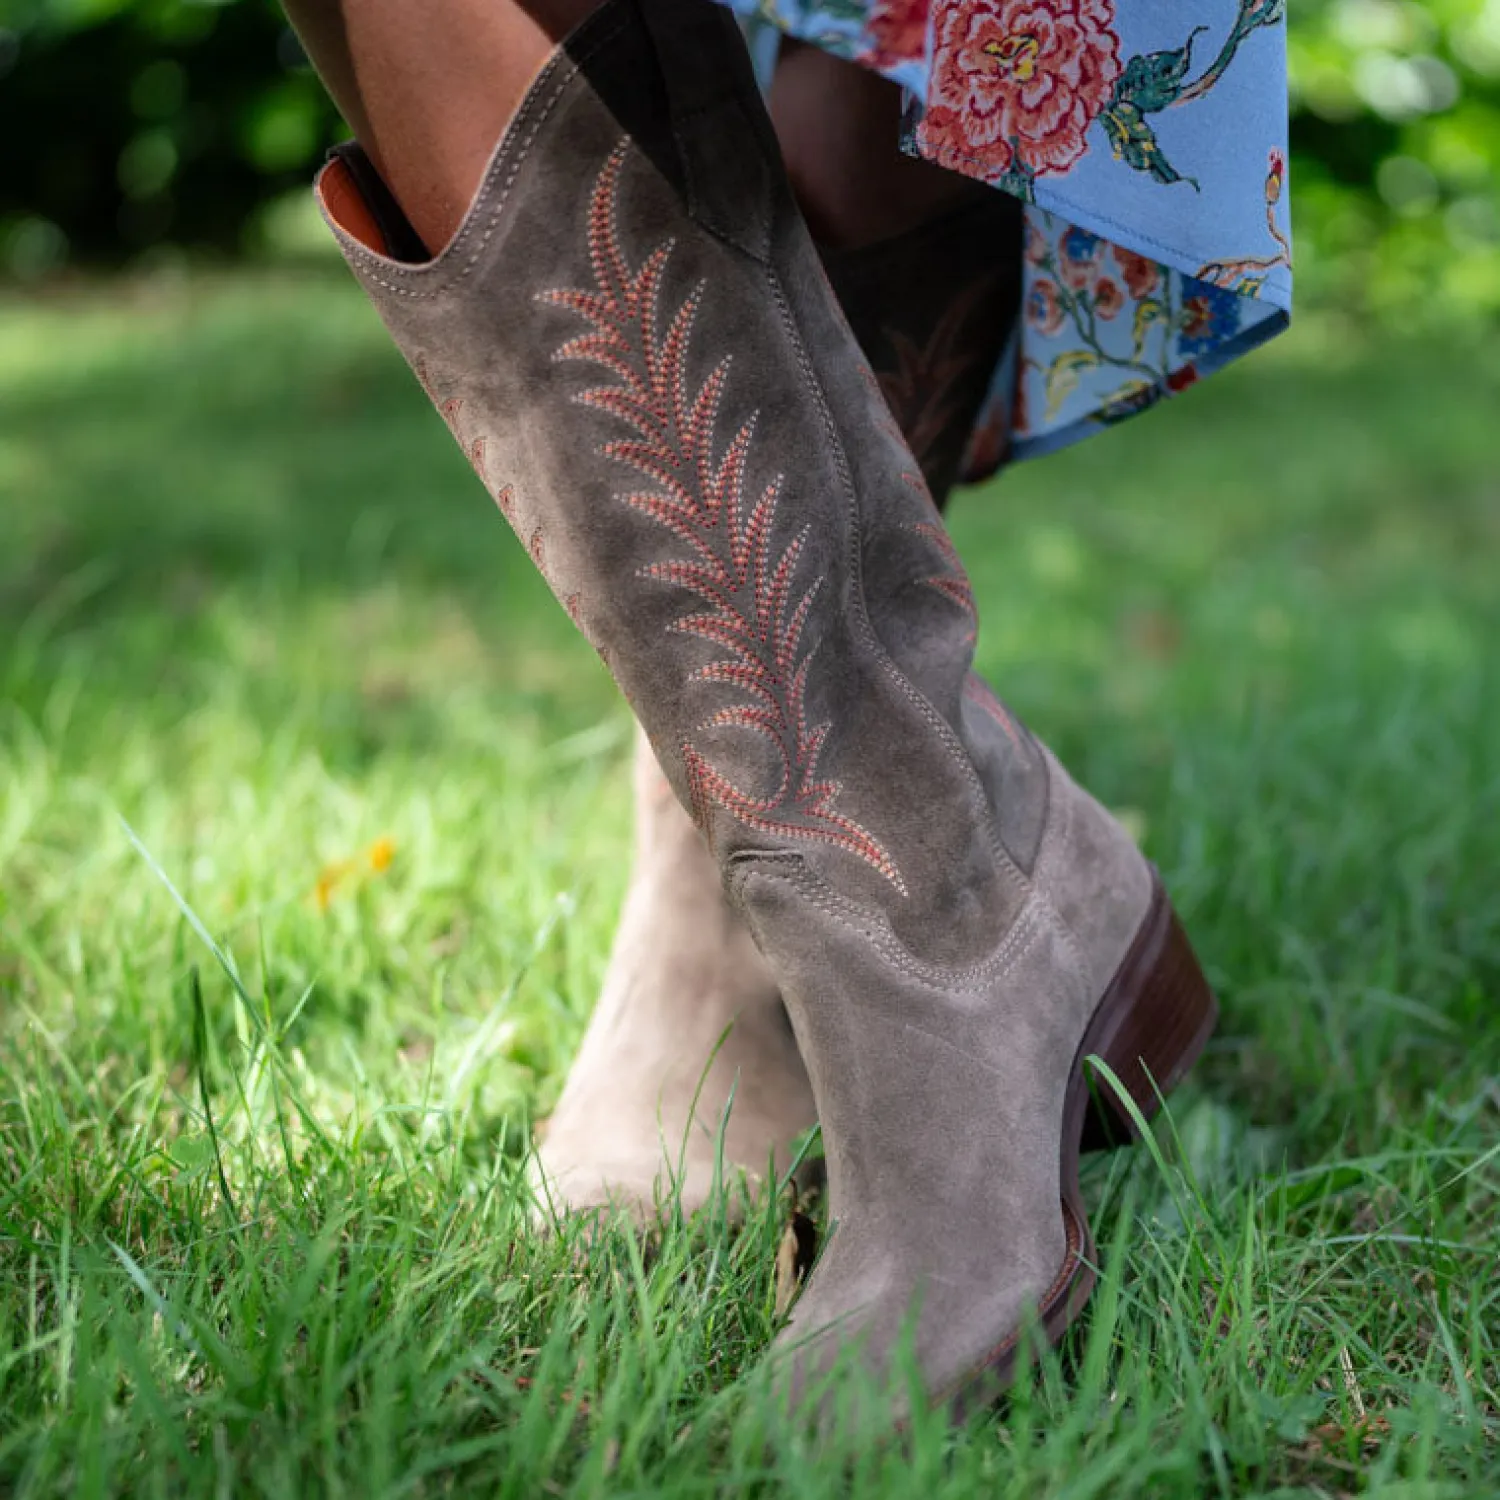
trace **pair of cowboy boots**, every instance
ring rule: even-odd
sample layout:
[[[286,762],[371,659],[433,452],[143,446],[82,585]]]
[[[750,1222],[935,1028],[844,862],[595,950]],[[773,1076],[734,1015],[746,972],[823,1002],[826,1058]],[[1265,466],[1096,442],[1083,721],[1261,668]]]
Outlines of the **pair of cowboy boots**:
[[[544,1162],[584,1171],[576,1200],[656,1180],[668,1106],[688,1128],[678,1084],[653,1090],[650,1131],[613,1162],[569,1145],[574,1104],[599,1066],[647,1076],[668,1056],[685,1058],[689,1099],[725,1017],[739,1016],[713,1066],[741,1076],[726,1147],[753,1168],[816,1115],[822,1128],[832,1234],[778,1344],[794,1401],[852,1340],[878,1377],[906,1339],[932,1399],[1008,1374],[1029,1318],[1055,1338],[1092,1288],[1092,1250],[1077,1181],[1089,1092],[1082,1060],[1099,1053],[1143,1105],[1176,1082],[1213,1025],[1214,1004],[1154,872],[1127,836],[973,674],[973,599],[927,487],[806,233],[733,20],[705,0],[607,0],[541,71],[503,137],[460,230],[437,257],[411,260],[349,158],[335,159],[320,177],[321,200],[349,261],[491,494],[631,702],[675,802],[691,816],[693,836],[646,793],[642,830],[653,849],[633,891],[612,980],[617,989],[554,1119]],[[641,1004],[682,1042],[618,1062]],[[701,985],[718,1011],[705,1023],[676,997]]]

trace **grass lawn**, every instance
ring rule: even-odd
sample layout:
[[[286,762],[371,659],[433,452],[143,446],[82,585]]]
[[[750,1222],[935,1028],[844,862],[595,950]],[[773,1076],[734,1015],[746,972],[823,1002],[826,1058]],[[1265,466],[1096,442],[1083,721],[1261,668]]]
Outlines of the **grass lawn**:
[[[980,665],[1094,790],[1125,814],[1164,873],[1224,1002],[1224,1027],[1149,1149],[1096,1160],[1087,1173],[1104,1274],[1092,1313],[1010,1398],[954,1435],[920,1423],[908,1443],[766,1448],[770,1409],[756,1359],[773,1330],[774,1261],[787,1204],[764,1205],[738,1234],[715,1222],[668,1228],[651,1258],[619,1234],[588,1246],[528,1230],[522,1177],[530,1129],[555,1097],[599,980],[628,862],[628,721],[594,655],[574,636],[347,279],[313,270],[0,304],[0,1495],[674,1495],[1127,1497],[1500,1495],[1500,352],[1375,343],[1320,323],[1161,410],[962,500],[954,523],[985,615]]]

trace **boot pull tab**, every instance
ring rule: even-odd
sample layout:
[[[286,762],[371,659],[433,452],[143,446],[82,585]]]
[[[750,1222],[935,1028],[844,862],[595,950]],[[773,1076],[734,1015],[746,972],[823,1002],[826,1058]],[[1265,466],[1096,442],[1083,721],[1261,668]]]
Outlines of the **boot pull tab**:
[[[656,53],[671,118],[674,141],[686,184],[688,212],[706,229],[763,263],[769,261],[779,173],[779,147],[760,110],[747,111],[742,99],[759,95],[747,51],[732,14],[713,0],[638,0],[639,12]],[[721,65],[726,58],[734,59],[727,77]]]

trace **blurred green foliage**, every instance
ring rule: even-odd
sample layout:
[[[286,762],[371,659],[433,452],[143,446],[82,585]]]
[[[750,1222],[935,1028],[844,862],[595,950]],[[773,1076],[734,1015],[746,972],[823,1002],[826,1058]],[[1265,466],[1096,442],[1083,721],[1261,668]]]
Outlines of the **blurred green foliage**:
[[[244,251],[261,239],[268,205],[304,185],[321,152],[343,130],[273,0],[0,0],[0,274],[37,277],[65,264],[116,263],[153,250]],[[1500,0],[1300,0],[1293,6],[1290,43],[1294,206],[1301,296],[1398,319],[1474,317],[1500,312]]]
[[[1292,182],[1299,294],[1401,319],[1470,318],[1500,313],[1500,0],[1293,0],[1289,48],[1293,160]]]
[[[345,132],[274,0],[0,0],[0,151],[0,266],[21,277],[42,275],[65,263],[118,263],[160,246],[238,252],[254,241],[261,209],[305,183],[326,146]]]

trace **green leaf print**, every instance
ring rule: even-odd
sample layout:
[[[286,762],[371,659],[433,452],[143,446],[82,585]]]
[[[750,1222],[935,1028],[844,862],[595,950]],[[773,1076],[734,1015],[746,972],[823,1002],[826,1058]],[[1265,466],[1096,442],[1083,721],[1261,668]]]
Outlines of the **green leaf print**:
[[[1207,27],[1196,27],[1181,48],[1138,55],[1131,58],[1116,82],[1113,98],[1115,102],[1127,102],[1143,114],[1162,110],[1174,102],[1180,94],[1191,63],[1193,42]]]
[[[1101,365],[1102,361],[1098,354],[1088,349],[1074,349],[1061,354],[1050,363],[1045,375],[1045,395],[1048,418],[1055,416],[1065,399],[1077,386],[1083,372]]]
[[[1197,182],[1177,172],[1162,151],[1154,132],[1137,105],[1125,100],[1116,100],[1104,110],[1100,116],[1115,158],[1136,170],[1147,172],[1158,182],[1164,184],[1186,181],[1196,188]]]
[[[1115,425],[1122,422],[1155,404],[1162,397],[1163,391],[1161,384],[1142,380],[1135,380],[1126,382],[1104,399],[1093,414],[1093,420],[1103,426]]]
[[[1010,139],[1012,158],[1010,166],[1002,173],[989,177],[991,184],[1011,193],[1027,203],[1035,202],[1035,188],[1036,172],[1020,155],[1020,143],[1014,135]]]
[[[1240,0],[1234,22],[1211,64],[1196,80],[1188,81],[1195,41],[1208,27],[1195,27],[1181,47],[1132,56],[1117,79],[1110,102],[1100,116],[1116,159],[1164,184],[1186,181],[1196,188],[1196,181],[1179,173],[1164,154],[1145,116],[1199,99],[1215,87],[1247,37],[1258,29],[1278,24],[1284,17],[1284,0]]]
[[[1166,321],[1167,311],[1165,304],[1158,298],[1147,298],[1137,303],[1133,324],[1133,336],[1135,357],[1139,359],[1143,354],[1148,333],[1151,326]]]
[[[1212,90],[1232,63],[1242,43],[1257,29],[1279,25],[1284,18],[1284,0],[1241,0],[1235,22],[1217,55],[1204,73],[1194,82],[1181,88],[1173,103],[1179,105],[1194,101]]]
[[[855,23],[863,26],[869,9],[868,0],[823,0],[818,9],[819,15],[835,22]]]

